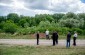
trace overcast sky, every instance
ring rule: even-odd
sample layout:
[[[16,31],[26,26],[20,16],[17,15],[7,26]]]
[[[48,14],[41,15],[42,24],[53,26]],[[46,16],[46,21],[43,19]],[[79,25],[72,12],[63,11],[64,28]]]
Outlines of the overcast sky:
[[[34,16],[36,14],[47,14],[60,13],[72,12],[77,13],[81,13],[85,12],[85,0],[0,0],[0,15],[6,15],[10,13],[16,13],[20,15],[25,15]]]

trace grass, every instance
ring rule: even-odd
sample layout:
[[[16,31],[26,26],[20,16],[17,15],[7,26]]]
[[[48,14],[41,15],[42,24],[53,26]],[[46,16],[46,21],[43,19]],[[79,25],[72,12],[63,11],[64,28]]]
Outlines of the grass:
[[[27,35],[15,35],[4,33],[0,33],[0,39],[35,39],[36,37],[34,34],[33,36],[29,34]],[[59,39],[66,39],[66,35],[59,35]],[[78,39],[85,39],[85,35],[78,35]],[[41,37],[41,39],[45,39],[45,37]],[[72,37],[73,37],[73,36],[72,35]]]
[[[85,46],[83,47],[77,47],[79,46],[67,48],[66,47],[54,46],[10,46],[0,45],[0,55],[85,55]]]
[[[31,35],[14,35],[10,34],[0,33],[0,39],[32,39],[36,37],[32,37]]]

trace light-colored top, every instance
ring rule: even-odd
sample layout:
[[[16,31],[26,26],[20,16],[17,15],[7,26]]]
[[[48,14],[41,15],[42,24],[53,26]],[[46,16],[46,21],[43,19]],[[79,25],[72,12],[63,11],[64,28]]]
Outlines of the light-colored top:
[[[76,37],[78,36],[76,32],[73,36]]]
[[[49,31],[46,31],[46,35],[49,35]]]

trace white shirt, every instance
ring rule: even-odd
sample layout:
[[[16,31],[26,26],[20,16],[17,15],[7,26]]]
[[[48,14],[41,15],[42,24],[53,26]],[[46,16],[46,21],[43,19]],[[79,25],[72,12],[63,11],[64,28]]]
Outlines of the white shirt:
[[[46,31],[46,35],[49,35],[49,31]]]
[[[73,36],[76,37],[78,36],[76,32]]]

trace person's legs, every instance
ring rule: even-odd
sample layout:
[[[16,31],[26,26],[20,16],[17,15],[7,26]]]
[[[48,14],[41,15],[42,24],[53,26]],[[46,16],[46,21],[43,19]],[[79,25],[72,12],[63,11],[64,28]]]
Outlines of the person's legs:
[[[70,47],[70,40],[67,40],[67,42],[66,47]]]
[[[68,47],[68,39],[66,42],[66,47]]]
[[[70,39],[69,41],[69,48],[70,46]]]
[[[39,45],[39,38],[37,38],[37,45]]]
[[[46,39],[48,39],[48,36],[46,34]]]
[[[76,46],[76,41],[77,37],[75,39],[75,44]]]
[[[49,35],[46,35],[46,39],[49,39]]]
[[[53,46],[55,46],[55,39],[53,39]]]
[[[49,35],[47,35],[47,36],[50,41]]]
[[[74,37],[74,46],[76,46],[76,37]]]
[[[56,39],[56,44],[58,44],[58,39]]]

